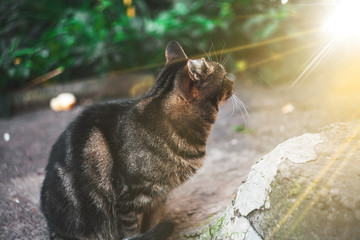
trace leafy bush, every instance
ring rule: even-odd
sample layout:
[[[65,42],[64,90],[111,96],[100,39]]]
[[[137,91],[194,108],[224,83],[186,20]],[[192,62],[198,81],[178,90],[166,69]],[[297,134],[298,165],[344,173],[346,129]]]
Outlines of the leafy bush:
[[[56,0],[52,1],[40,0],[34,2],[23,0],[3,0],[0,6],[0,47],[1,51],[0,68],[0,92],[22,87],[37,78],[55,69],[60,69],[64,72],[56,77],[56,81],[65,81],[72,78],[104,73],[113,70],[125,69],[164,61],[163,50],[165,45],[169,40],[176,39],[185,46],[188,53],[199,53],[210,50],[212,43],[218,50],[225,46],[236,46],[241,44],[265,39],[278,34],[280,27],[280,23],[285,16],[278,4],[271,5],[269,1],[234,0],[216,1],[198,0],[168,1],[144,0],[81,0],[77,1],[63,0]],[[254,15],[245,19],[240,18],[244,15]]]

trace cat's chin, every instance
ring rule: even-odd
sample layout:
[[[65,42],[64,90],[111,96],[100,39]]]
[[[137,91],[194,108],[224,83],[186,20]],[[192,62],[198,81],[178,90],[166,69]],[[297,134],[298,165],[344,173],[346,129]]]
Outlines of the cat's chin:
[[[227,102],[227,100],[229,100],[232,96],[234,92],[234,90],[231,86],[231,89],[225,91],[222,96],[220,100],[220,104],[223,103]]]
[[[232,93],[230,94],[225,94],[222,99],[218,102],[218,106],[219,108],[223,105],[227,103],[230,98],[232,97]]]
[[[227,92],[225,97],[225,101],[226,101],[231,98],[234,93],[234,89],[231,89],[231,91]]]

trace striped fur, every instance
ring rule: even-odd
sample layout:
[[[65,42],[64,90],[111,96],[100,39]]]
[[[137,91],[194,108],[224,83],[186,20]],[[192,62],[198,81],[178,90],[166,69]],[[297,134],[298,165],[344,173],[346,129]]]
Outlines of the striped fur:
[[[169,193],[191,177],[202,166],[206,148],[206,141],[217,114],[219,103],[231,96],[233,90],[231,82],[225,78],[225,71],[220,64],[212,62],[202,63],[202,61],[192,62],[188,59],[178,43],[172,41],[166,49],[167,63],[151,90],[141,98],[134,100],[121,100],[98,104],[85,109],[82,114],[71,123],[53,146],[46,170],[46,174],[41,193],[41,206],[48,223],[50,234],[54,239],[168,239],[174,228],[174,224],[164,222],[156,226],[163,205]],[[195,63],[196,68],[192,69]]]

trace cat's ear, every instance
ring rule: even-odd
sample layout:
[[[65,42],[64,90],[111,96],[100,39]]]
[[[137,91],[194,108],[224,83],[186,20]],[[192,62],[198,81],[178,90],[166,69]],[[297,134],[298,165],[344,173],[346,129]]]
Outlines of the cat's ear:
[[[166,55],[166,64],[170,63],[168,62],[176,61],[180,60],[187,59],[187,56],[181,46],[177,41],[173,41],[169,42],[166,48],[165,57]]]
[[[189,60],[187,64],[190,78],[195,81],[200,81],[201,77],[208,74],[211,70],[209,65],[204,58],[200,58],[202,59]]]

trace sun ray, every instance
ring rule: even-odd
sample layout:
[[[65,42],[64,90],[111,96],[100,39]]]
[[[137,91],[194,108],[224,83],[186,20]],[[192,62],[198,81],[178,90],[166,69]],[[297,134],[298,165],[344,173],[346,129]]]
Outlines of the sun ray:
[[[307,207],[297,219],[296,221],[291,227],[287,235],[291,234],[295,229],[300,222],[305,218],[308,213],[312,208],[319,200],[323,193],[325,189],[327,189],[332,182],[333,182],[335,178],[339,173],[345,166],[349,161],[351,159],[352,153],[354,153],[360,145],[360,140],[358,140],[351,149],[347,153],[346,157],[340,164],[336,170],[331,176],[327,182],[326,182],[322,188],[317,194],[315,198],[309,203]]]
[[[336,49],[336,44],[337,46],[338,41],[335,41],[326,51],[315,63],[311,68],[309,72],[305,74],[304,80],[305,79],[320,65],[320,64],[324,62],[330,57],[332,52]]]
[[[360,135],[360,124],[358,124],[358,125],[349,135],[346,139],[349,141],[345,141],[339,148],[339,149],[333,156],[325,166],[324,166],[316,177],[305,190],[288,211],[280,220],[273,229],[270,233],[265,239],[271,239],[287,220],[291,215],[298,207],[304,200],[307,196],[315,187],[323,177],[325,174],[335,162],[338,158],[345,150],[349,145],[350,144],[352,139],[356,139],[355,138],[359,133]]]
[[[260,47],[272,44],[278,42],[280,42],[311,34],[315,33],[320,29],[318,28],[314,28],[310,29],[291,34],[284,35],[282,36],[276,37],[262,41],[257,42],[238,46],[226,49],[218,50],[219,51],[214,51],[208,54],[211,58],[212,55],[219,54],[221,51],[224,55],[225,54],[233,52],[241,51],[254,48]],[[113,76],[118,74],[129,73],[141,70],[151,69],[163,66],[166,62],[157,62],[159,63],[154,63],[146,65],[134,67],[126,69],[115,71],[110,72],[108,76]],[[190,57],[194,59],[204,57],[204,54],[197,54],[199,55],[194,55]]]
[[[313,46],[319,44],[319,41],[315,41],[298,47],[278,54],[274,54],[274,55],[270,57],[259,61],[251,64],[247,67],[248,69],[252,68],[257,67],[260,65],[282,58],[285,56],[292,54]]]
[[[317,24],[321,23],[321,20],[320,19],[315,17],[312,15],[305,14],[293,9],[289,9],[288,12],[289,16],[291,16],[295,18],[299,18],[304,20],[308,20],[312,22],[313,23]]]
[[[314,58],[308,65],[291,85],[290,88],[294,87],[304,76],[311,73],[318,65],[328,53],[334,45],[336,41],[336,39],[334,38],[328,42],[322,49]]]
[[[330,39],[325,39],[327,40],[322,40],[322,43],[313,53],[304,63],[301,67],[301,69],[305,69],[311,62],[323,49],[325,44],[326,44],[330,41],[332,40]]]
[[[296,38],[302,36],[308,35],[314,33],[315,33],[320,29],[318,28],[313,28],[311,29],[310,29],[291,34],[284,35],[282,36],[276,37],[262,41],[257,42],[238,46],[230,48],[223,50],[223,54],[225,54],[255,48],[264,46],[272,44],[278,42],[280,42]],[[217,54],[221,51],[219,50],[211,53],[211,55]],[[203,56],[204,55],[196,55],[192,57],[195,58],[199,58]]]
[[[287,6],[292,6],[290,7],[294,6],[298,7],[299,6],[328,6],[333,4],[329,3],[300,3],[298,4],[287,4]]]

